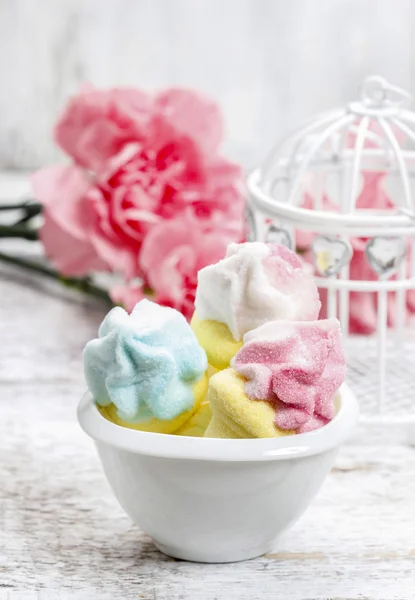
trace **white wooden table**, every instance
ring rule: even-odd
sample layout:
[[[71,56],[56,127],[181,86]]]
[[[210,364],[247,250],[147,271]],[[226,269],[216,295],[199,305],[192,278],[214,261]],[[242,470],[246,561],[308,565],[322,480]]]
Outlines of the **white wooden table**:
[[[75,414],[77,404],[84,389],[81,362],[81,351],[86,341],[94,335],[105,310],[104,306],[18,270],[0,266],[0,600],[128,600],[132,599],[187,600],[347,600],[413,600],[415,596],[415,450],[402,443],[399,435],[380,431],[367,438],[363,432],[340,451],[337,462],[314,503],[297,524],[281,538],[271,554],[245,563],[222,565],[201,565],[172,560],[156,551],[149,538],[133,525],[118,506],[104,478],[92,443],[79,428]]]

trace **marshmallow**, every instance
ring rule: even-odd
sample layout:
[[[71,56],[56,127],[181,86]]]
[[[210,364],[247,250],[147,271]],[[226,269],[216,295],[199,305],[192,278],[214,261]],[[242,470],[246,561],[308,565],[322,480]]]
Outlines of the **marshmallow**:
[[[101,324],[98,337],[87,343],[83,355],[85,376],[88,386],[96,401],[101,407],[115,405],[118,417],[128,422],[142,423],[151,419],[170,420],[191,409],[195,405],[194,387],[204,374],[207,368],[207,360],[205,352],[199,345],[193,332],[183,316],[173,309],[160,306],[147,300],[143,300],[136,305],[131,315],[119,307],[112,309]]]
[[[230,244],[224,259],[199,271],[195,305],[198,319],[214,321],[225,324],[236,341],[241,340],[244,334],[268,321],[284,319],[301,321],[312,320],[318,317],[321,305],[316,285],[311,274],[304,269],[301,261],[296,254],[283,245],[255,243]]]

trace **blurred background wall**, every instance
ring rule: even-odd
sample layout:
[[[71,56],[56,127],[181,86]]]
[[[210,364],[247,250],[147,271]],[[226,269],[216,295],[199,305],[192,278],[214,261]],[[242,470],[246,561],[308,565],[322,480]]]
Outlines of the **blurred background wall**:
[[[407,0],[0,0],[0,170],[29,170],[56,159],[59,155],[50,137],[53,124],[68,97],[85,81],[101,86],[136,85],[150,90],[170,85],[191,86],[205,91],[221,103],[227,124],[226,154],[250,167],[265,156],[273,143],[304,119],[318,111],[357,97],[362,79],[369,74],[379,74],[415,92],[415,1]]]

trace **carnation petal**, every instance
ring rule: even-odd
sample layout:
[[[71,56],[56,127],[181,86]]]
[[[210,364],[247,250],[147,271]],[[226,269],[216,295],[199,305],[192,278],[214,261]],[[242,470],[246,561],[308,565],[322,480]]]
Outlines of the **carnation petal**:
[[[44,216],[44,224],[40,231],[40,238],[44,246],[46,254],[52,261],[61,274],[68,276],[84,276],[95,270],[104,270],[108,267],[104,262],[97,254],[91,243],[84,237],[78,238],[61,228],[60,224],[55,221],[52,214],[51,216],[47,210]]]
[[[179,131],[183,134],[195,139],[205,152],[210,153],[214,153],[217,149],[223,137],[223,124],[220,109],[216,103],[202,94],[190,90],[178,88],[171,88],[164,91],[158,95],[155,101],[155,105],[161,112],[175,127]]]

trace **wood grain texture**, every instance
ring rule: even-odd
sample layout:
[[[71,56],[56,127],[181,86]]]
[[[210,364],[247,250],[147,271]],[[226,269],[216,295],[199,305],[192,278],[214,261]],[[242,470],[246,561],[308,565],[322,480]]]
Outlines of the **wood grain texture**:
[[[368,74],[379,73],[414,92],[413,59],[415,46],[413,33],[415,4],[406,0],[260,0],[113,0],[0,0],[0,79],[2,83],[0,98],[0,168],[31,169],[56,159],[58,155],[51,138],[52,125],[67,99],[86,80],[98,86],[135,85],[151,90],[170,85],[192,86],[208,92],[222,104],[227,126],[226,152],[249,168],[263,158],[272,145],[302,120],[320,111],[356,98],[362,79]]]
[[[173,560],[158,553],[147,536],[130,523],[114,499],[101,470],[93,445],[76,423],[76,408],[84,389],[81,354],[85,342],[95,334],[106,307],[54,284],[0,264],[0,600],[412,600],[415,596],[415,449],[404,444],[401,430],[361,429],[350,443],[341,449],[334,467],[316,500],[298,523],[279,540],[272,553],[260,559],[229,565],[199,565]],[[0,176],[0,197],[15,196],[24,188],[25,182]],[[23,243],[2,243],[0,248],[21,252],[29,248]],[[31,254],[40,250],[34,243],[28,250]]]
[[[415,450],[401,443],[383,430],[370,438],[360,436],[341,450],[335,466],[317,499],[300,521],[280,539],[272,553],[260,559],[229,565],[199,565],[172,560],[158,553],[147,536],[131,523],[118,506],[105,480],[92,444],[79,428],[75,416],[76,407],[84,388],[81,364],[81,351],[85,341],[93,335],[104,312],[104,307],[18,271],[0,266],[0,578],[0,600],[121,600],[140,599],[181,600],[185,599],[262,600],[413,600],[415,589]]]

